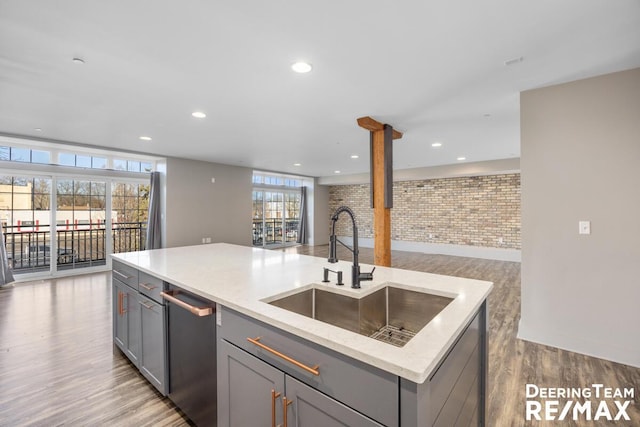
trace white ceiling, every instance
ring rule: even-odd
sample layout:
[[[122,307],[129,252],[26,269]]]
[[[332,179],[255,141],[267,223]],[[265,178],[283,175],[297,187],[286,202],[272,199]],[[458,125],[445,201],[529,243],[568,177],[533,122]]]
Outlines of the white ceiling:
[[[519,91],[640,66],[640,0],[352,0],[299,1],[114,0],[0,0],[0,132],[210,161],[313,176],[367,172],[369,133],[356,125],[356,118],[368,115],[405,133],[403,138],[394,142],[394,168],[400,169],[456,163],[460,155],[472,161],[519,157]],[[301,58],[314,64],[312,72],[302,75],[291,72],[290,65]],[[207,118],[200,121],[190,116],[193,110],[205,111]],[[523,61],[507,66],[504,61],[522,57]],[[138,140],[141,134],[153,137],[151,143]],[[72,62],[74,56],[85,59],[84,66]],[[435,140],[444,143],[438,150],[430,146]]]

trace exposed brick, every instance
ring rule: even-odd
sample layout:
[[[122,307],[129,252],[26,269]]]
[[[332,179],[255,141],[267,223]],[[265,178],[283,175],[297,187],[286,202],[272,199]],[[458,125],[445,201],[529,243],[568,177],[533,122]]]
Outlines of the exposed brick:
[[[521,249],[520,230],[520,174],[498,175],[394,182],[394,206],[391,212],[392,229],[391,234],[394,240],[417,242],[438,243],[514,249]],[[341,205],[349,206],[356,215],[360,237],[373,238],[373,211],[370,207],[370,193],[368,184],[355,185],[333,186],[329,187],[329,201],[330,215]],[[347,217],[341,217],[336,226],[336,234],[344,236],[351,236],[350,222]]]

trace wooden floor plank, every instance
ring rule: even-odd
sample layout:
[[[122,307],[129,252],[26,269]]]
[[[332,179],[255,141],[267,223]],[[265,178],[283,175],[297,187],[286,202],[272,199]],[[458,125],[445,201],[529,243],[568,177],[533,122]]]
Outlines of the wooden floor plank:
[[[168,399],[161,396],[154,389],[120,353],[113,354],[111,323],[111,300],[110,277],[106,272],[88,275],[26,283],[0,289],[0,426],[184,426],[190,424]],[[640,369],[520,340],[516,338],[520,311],[520,263],[393,251],[392,259],[393,267],[493,281],[495,286],[489,300],[489,387],[488,412],[489,426],[524,426],[525,384],[532,383],[541,386],[568,387],[584,387],[598,382],[613,387],[636,387],[636,399],[627,411],[636,425],[640,425],[640,405],[637,394],[640,386]],[[327,257],[328,246],[311,247],[301,246],[284,251]],[[363,263],[373,263],[373,251],[362,247],[359,257]],[[536,426],[576,426],[580,424],[568,422],[529,423]],[[339,247],[339,259],[351,260],[351,254]],[[599,422],[592,425],[605,426],[609,424]]]

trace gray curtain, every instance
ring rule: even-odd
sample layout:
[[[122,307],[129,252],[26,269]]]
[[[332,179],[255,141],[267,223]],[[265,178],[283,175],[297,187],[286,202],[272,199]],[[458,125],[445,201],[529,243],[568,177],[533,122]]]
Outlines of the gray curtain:
[[[161,248],[161,223],[160,200],[160,172],[152,172],[150,179],[150,197],[147,228],[146,245],[145,249],[149,250],[152,249],[157,249]]]
[[[307,243],[307,196],[306,192],[307,188],[302,185],[301,189],[300,212],[297,239],[296,243],[305,244]]]
[[[4,236],[3,228],[0,223],[0,282],[0,286],[13,282],[15,280],[11,270],[9,269],[9,265]]]

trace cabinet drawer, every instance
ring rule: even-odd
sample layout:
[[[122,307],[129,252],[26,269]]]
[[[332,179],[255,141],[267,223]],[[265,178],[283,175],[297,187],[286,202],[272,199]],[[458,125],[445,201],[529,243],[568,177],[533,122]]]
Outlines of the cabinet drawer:
[[[146,296],[163,305],[164,305],[164,301],[160,294],[164,289],[164,283],[162,280],[143,272],[139,272],[138,288],[140,293]]]
[[[112,276],[120,281],[137,290],[138,290],[138,270],[134,268],[120,262],[113,260],[112,263]]]
[[[398,377],[354,359],[348,357],[224,307],[221,310],[221,326],[219,330],[220,338],[232,343],[312,387],[379,422],[387,426],[398,426],[399,398],[399,390]],[[260,343],[284,355],[318,371],[318,376],[311,373],[247,340],[258,338]]]

